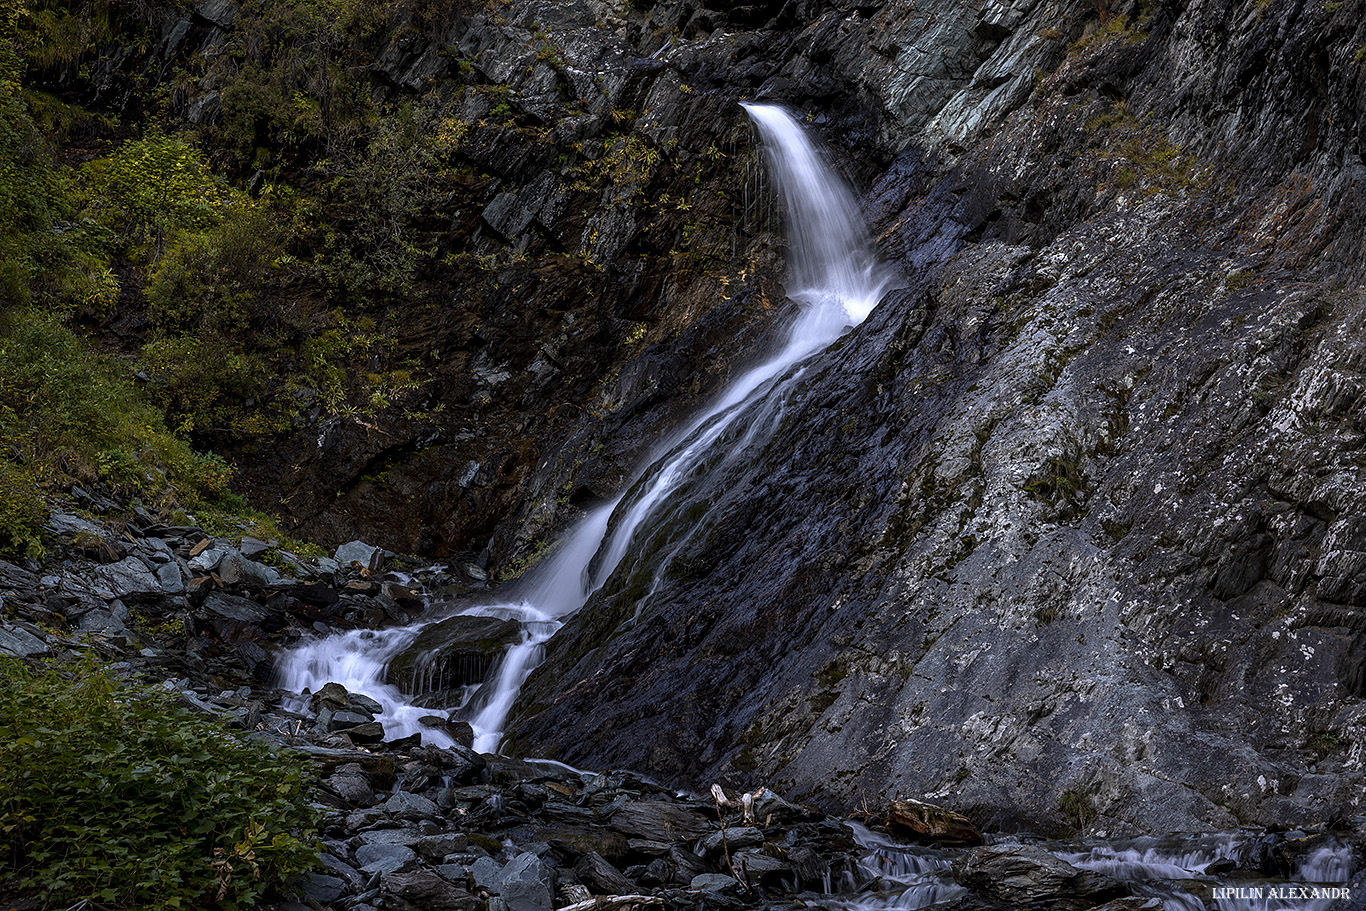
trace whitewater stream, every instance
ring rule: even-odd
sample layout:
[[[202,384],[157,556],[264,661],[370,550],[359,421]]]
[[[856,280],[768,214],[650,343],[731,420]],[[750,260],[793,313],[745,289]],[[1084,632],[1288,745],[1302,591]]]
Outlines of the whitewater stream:
[[[811,358],[867,317],[892,281],[875,260],[855,198],[790,116],[777,106],[748,104],[744,107],[759,131],[773,181],[782,194],[790,241],[787,292],[801,311],[773,357],[737,377],[714,402],[656,450],[621,497],[588,513],[540,565],[488,603],[442,612],[436,603],[422,621],[399,629],[350,631],[306,642],[282,657],[278,673],[282,689],[301,695],[332,681],[377,700],[383,711],[378,717],[390,738],[419,733],[426,742],[448,747],[450,736],[418,721],[424,716],[449,714],[472,725],[478,752],[497,752],[510,710],[525,679],[542,659],[546,642],[633,553],[633,544],[653,527],[685,512],[698,518],[650,555],[653,582],[639,604],[647,603],[671,558],[707,520],[709,491],[706,484],[685,485],[767,440],[780,420],[785,403]],[[1165,911],[1328,911],[1336,902],[1293,894],[1295,883],[1341,885],[1351,877],[1351,850],[1335,841],[1305,856],[1286,881],[1225,881],[1224,873],[1258,846],[1258,835],[1240,833],[1043,846],[1071,864],[1131,882],[1140,893],[1159,899]],[[388,665],[430,625],[457,615],[513,620],[520,624],[520,637],[480,683],[465,687],[458,703],[437,709],[385,681]],[[850,825],[865,857],[811,902],[839,911],[925,908],[953,900],[965,892],[950,876],[953,852],[900,845],[855,824]],[[417,662],[414,679],[420,683],[432,671]]]

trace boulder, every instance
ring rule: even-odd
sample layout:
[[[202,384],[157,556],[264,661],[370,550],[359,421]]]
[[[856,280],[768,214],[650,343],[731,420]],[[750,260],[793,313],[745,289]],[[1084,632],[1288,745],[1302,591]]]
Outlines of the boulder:
[[[10,623],[0,623],[0,653],[20,658],[45,656],[48,652],[48,647],[44,640],[18,624]]]
[[[454,693],[464,686],[482,682],[495,663],[510,646],[521,641],[521,626],[515,622],[498,618],[458,615],[427,626],[402,652],[392,659],[386,672],[386,681],[413,695]]]
[[[580,858],[574,869],[575,874],[583,884],[595,895],[625,895],[638,891],[637,887],[609,862],[596,851],[589,851]]]
[[[886,817],[887,828],[892,832],[915,841],[930,842],[952,845],[975,846],[983,843],[982,835],[966,817],[941,807],[911,799],[898,799],[891,802]]]
[[[733,877],[728,875],[715,873],[705,873],[696,876],[691,880],[689,888],[693,891],[712,892],[734,891],[739,889],[740,883]]]
[[[130,602],[137,602],[153,600],[162,596],[163,588],[157,576],[149,570],[146,564],[139,557],[128,557],[115,563],[95,568],[91,574],[97,589],[102,586],[115,598]]]
[[[501,873],[501,894],[509,911],[553,911],[553,899],[550,872],[534,853],[524,852],[508,863]]]
[[[999,845],[978,848],[953,864],[953,877],[963,886],[1009,904],[1032,908],[1046,908],[1058,911],[1077,911],[1131,895],[1127,885],[1101,873],[1077,868],[1039,847],[1031,845]]]
[[[383,907],[392,911],[407,911],[414,908],[423,911],[478,911],[483,903],[463,889],[445,880],[432,871],[423,869],[383,875],[380,887],[380,896]]]
[[[384,809],[392,815],[405,819],[441,818],[441,814],[436,804],[429,799],[420,795],[404,791],[399,791],[387,800],[383,805]]]
[[[762,831],[756,828],[748,827],[729,827],[723,830],[715,831],[704,837],[699,842],[699,846],[705,854],[710,855],[721,853],[723,848],[733,852],[739,849],[761,845],[764,841],[764,836]]]
[[[263,620],[268,612],[264,607],[249,599],[220,592],[212,592],[204,600],[202,610],[222,618],[253,623]]]
[[[217,569],[217,574],[225,585],[257,587],[272,585],[281,579],[279,572],[264,564],[253,561],[237,552],[229,552],[221,561]]]
[[[383,551],[374,546],[358,540],[354,540],[337,547],[333,558],[344,567],[352,563],[358,563],[366,569],[373,572],[378,570],[382,567],[384,558]]]
[[[357,864],[363,872],[372,874],[377,872],[387,874],[410,868],[417,863],[417,854],[410,847],[394,844],[365,844],[356,849],[355,858]]]
[[[669,802],[640,800],[627,803],[612,815],[609,824],[612,828],[626,835],[657,841],[691,840],[708,833],[712,826],[701,814]]]

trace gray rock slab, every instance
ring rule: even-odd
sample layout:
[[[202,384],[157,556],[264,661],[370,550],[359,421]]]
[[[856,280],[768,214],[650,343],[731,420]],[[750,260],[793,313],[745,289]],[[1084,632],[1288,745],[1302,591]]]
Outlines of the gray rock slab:
[[[729,875],[713,873],[705,873],[694,877],[691,881],[689,887],[692,891],[711,892],[717,892],[734,890],[739,888],[739,882]]]
[[[553,897],[549,872],[538,856],[530,852],[524,852],[508,863],[501,873],[501,894],[508,907],[508,911],[553,911]]]
[[[172,561],[161,565],[157,571],[156,576],[163,592],[170,595],[182,594],[185,590],[185,579],[178,563]]]
[[[137,557],[128,557],[117,562],[96,568],[91,575],[97,586],[105,588],[112,597],[133,601],[146,600],[160,596],[163,592],[162,586],[156,575],[151,572],[143,561]]]
[[[45,641],[26,630],[8,623],[0,623],[0,653],[22,658],[43,656],[48,653],[48,647]]]
[[[223,618],[238,620],[245,622],[258,622],[268,614],[264,607],[249,599],[220,592],[213,592],[204,600],[203,609]]]
[[[338,546],[334,554],[334,558],[341,566],[347,566],[354,561],[373,571],[379,569],[383,563],[383,552],[378,548],[359,540],[355,540]]]
[[[406,819],[439,818],[441,814],[439,809],[433,801],[418,794],[400,791],[384,802],[383,807],[389,814]]]
[[[346,892],[346,883],[341,879],[337,877],[319,873],[313,873],[304,877],[302,885],[302,891],[305,897],[324,905],[337,900]]]
[[[380,829],[363,832],[358,836],[363,843],[372,845],[387,844],[409,846],[417,844],[424,836],[419,832],[413,829],[403,828]]]
[[[417,856],[413,850],[405,846],[392,844],[361,845],[355,852],[355,860],[363,872],[372,873],[376,872],[391,873],[406,869],[416,864]]]

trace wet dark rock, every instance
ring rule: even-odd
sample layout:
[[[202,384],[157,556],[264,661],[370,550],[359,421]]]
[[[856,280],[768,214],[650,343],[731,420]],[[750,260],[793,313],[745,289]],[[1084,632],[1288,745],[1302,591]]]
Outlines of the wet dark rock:
[[[574,867],[575,876],[595,895],[623,895],[638,892],[638,887],[623,876],[621,872],[596,851],[590,851],[582,855]]]
[[[252,600],[241,596],[218,592],[210,592],[203,601],[203,610],[216,616],[226,619],[247,622],[258,622],[266,618],[267,612],[263,606]]]
[[[714,831],[699,840],[698,846],[705,854],[712,855],[719,853],[725,850],[733,851],[742,848],[760,845],[765,841],[762,830],[750,827],[730,827],[723,830]]]
[[[317,873],[306,875],[302,888],[303,895],[312,900],[321,904],[333,902],[345,894],[347,883],[338,877]]]
[[[396,845],[408,847],[418,844],[425,837],[419,830],[408,828],[392,828],[388,829],[376,829],[364,832],[359,835],[360,840],[367,845]],[[387,808],[375,814],[374,818],[378,820],[387,819],[390,812]]]
[[[610,827],[626,835],[658,841],[672,841],[680,839],[694,839],[707,833],[712,827],[700,813],[674,804],[660,801],[633,801],[618,809],[609,820]]]
[[[534,853],[524,852],[509,862],[500,873],[499,892],[506,904],[509,911],[553,911],[552,874]]]
[[[1076,868],[1039,847],[1027,845],[1003,845],[975,849],[953,865],[954,878],[961,884],[992,898],[1026,907],[1055,908],[1061,911],[1089,908],[1107,901],[1126,897],[1130,894],[1127,886],[1103,874]]]
[[[428,861],[436,861],[446,857],[466,850],[468,846],[468,837],[462,833],[444,833],[435,835],[424,836],[411,846]]]
[[[420,795],[400,790],[387,800],[383,805],[386,812],[401,818],[410,819],[439,818],[441,814],[436,804],[429,799]]]
[[[483,681],[494,664],[508,647],[521,639],[521,628],[514,622],[492,617],[455,616],[429,625],[401,652],[391,661],[386,672],[387,681],[414,695],[433,694],[439,697],[467,685]]]
[[[359,775],[349,774],[336,774],[327,778],[325,782],[341,799],[351,806],[363,808],[373,806],[376,802],[375,796],[366,778]]]
[[[371,844],[358,847],[355,853],[355,860],[362,872],[372,874],[377,873],[386,874],[412,868],[417,863],[417,854],[411,849],[401,845],[391,844]]]
[[[690,881],[689,888],[694,891],[709,892],[720,892],[739,891],[741,887],[739,882],[733,877],[725,874],[713,873],[704,873],[696,876]]]
[[[345,565],[353,563],[357,563],[367,570],[373,572],[377,571],[382,567],[384,556],[381,549],[373,545],[367,544],[363,541],[355,540],[337,547],[333,558],[339,563]]]
[[[463,889],[451,884],[433,872],[424,869],[388,874],[381,879],[380,896],[385,908],[395,911],[477,911],[482,907],[482,903]]]

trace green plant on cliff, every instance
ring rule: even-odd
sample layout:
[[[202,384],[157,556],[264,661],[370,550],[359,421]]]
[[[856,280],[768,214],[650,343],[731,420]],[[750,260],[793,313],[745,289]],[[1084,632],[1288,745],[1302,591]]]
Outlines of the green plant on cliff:
[[[87,898],[94,907],[172,909],[198,907],[247,908],[264,892],[317,865],[317,816],[310,806],[297,764],[177,705],[174,695],[162,688],[125,683],[91,661],[72,669],[49,668],[35,674],[13,660],[0,663],[0,869],[9,885],[59,908]]]
[[[1058,802],[1058,811],[1078,832],[1082,832],[1099,816],[1096,809],[1088,794],[1076,788],[1070,788],[1065,790],[1060,794]]]

